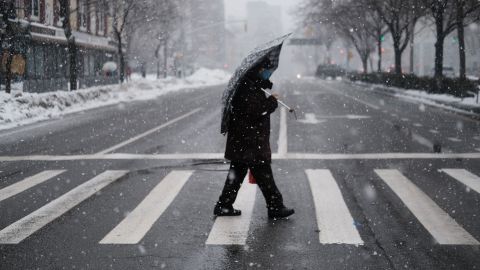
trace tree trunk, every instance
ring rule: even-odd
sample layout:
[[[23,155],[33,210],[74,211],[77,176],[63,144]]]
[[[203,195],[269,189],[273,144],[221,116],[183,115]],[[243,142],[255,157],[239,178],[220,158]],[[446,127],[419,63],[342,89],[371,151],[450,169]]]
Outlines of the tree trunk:
[[[382,71],[382,39],[380,34],[377,41],[378,52],[378,56],[377,71],[380,72]]]
[[[117,30],[116,34],[117,36],[118,45],[117,43],[119,58],[120,62],[119,73],[120,79],[120,83],[123,83],[125,78],[125,61],[123,52],[122,47],[122,41],[121,32],[120,34]]]
[[[368,56],[366,57],[361,57],[362,64],[363,68],[363,74],[367,74],[368,72]]]
[[[168,74],[168,45],[167,47],[168,43],[168,41],[165,37],[164,46],[164,78],[167,78]]]
[[[77,69],[76,52],[76,48],[75,37],[71,37],[67,38],[68,42],[67,47],[68,51],[69,65],[69,72],[70,90],[76,90],[77,88]]]
[[[399,49],[399,44],[394,44],[395,62],[395,74],[400,75],[402,74],[402,52],[400,48]]]
[[[409,70],[410,74],[414,74],[414,40],[415,32],[414,34],[415,24],[413,24],[412,27],[411,31],[410,48],[410,65]]]
[[[444,42],[445,36],[443,26],[443,14],[444,13],[440,12],[435,16],[436,33],[435,54],[435,65],[434,72],[435,70],[434,77],[438,79],[439,79],[443,77],[443,68],[444,46]]]
[[[6,93],[9,94],[11,93],[11,83],[13,75],[11,70],[11,66],[13,58],[13,54],[9,51],[10,52],[7,52],[6,71],[6,80],[5,85],[6,89]]]
[[[67,0],[60,0],[60,16],[64,18],[62,26],[67,42],[67,48],[68,52],[67,52],[69,64],[69,74],[70,90],[77,90],[77,74],[76,43],[74,35],[73,37],[70,21],[70,14],[71,16],[69,1]]]
[[[460,79],[466,79],[466,64],[465,45],[464,24],[464,1],[458,1],[457,4],[457,32],[458,36],[459,56],[459,75]]]

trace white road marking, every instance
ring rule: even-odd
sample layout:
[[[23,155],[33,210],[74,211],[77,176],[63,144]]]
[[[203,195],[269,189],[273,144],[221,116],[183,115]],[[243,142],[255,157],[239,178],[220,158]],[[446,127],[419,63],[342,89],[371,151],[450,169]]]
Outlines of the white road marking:
[[[480,152],[480,148],[476,148],[475,150]]]
[[[0,244],[17,244],[43,227],[67,212],[71,209],[90,197],[103,188],[125,175],[129,171],[106,171],[101,174],[82,184],[73,189],[30,214],[12,224],[0,231]]]
[[[305,170],[309,181],[315,207],[317,223],[319,231],[319,241],[323,244],[348,244],[361,245],[364,243],[355,227],[353,219],[344,200],[340,190],[334,178],[329,170]]]
[[[326,85],[327,84],[323,84],[324,87],[327,88],[329,88],[329,91],[332,92],[340,94],[344,96],[352,99],[367,106],[376,110],[380,110],[380,107],[364,101],[357,98],[349,95],[343,92],[339,92],[339,91],[331,87],[332,86],[325,87]]]
[[[327,116],[319,116],[320,119],[345,119],[354,120],[363,119],[367,119],[371,118],[370,116],[362,115],[354,115],[348,114],[350,115],[334,115],[330,116],[326,115]]]
[[[288,150],[287,126],[287,114],[286,109],[282,107],[281,109],[280,116],[279,141],[278,139],[278,155],[283,156],[285,156]]]
[[[423,125],[419,123],[414,123],[413,125],[416,127],[423,127]]]
[[[398,170],[381,169],[374,172],[386,183],[403,202],[412,213],[439,244],[446,245],[480,245],[478,241],[465,230],[453,219],[445,212],[431,199],[407,178],[401,174]]]
[[[461,142],[462,140],[458,138],[454,137],[448,137],[447,139],[453,142]]]
[[[291,152],[281,156],[277,153],[272,154],[272,158],[276,160],[286,160],[290,159],[303,160],[358,160],[362,159],[373,160],[402,159],[480,159],[480,153],[476,152],[468,153],[406,153],[356,153],[352,154],[334,153],[330,154],[314,153],[295,153]],[[117,153],[118,154],[94,155],[51,156],[47,155],[21,156],[8,156],[0,157],[0,162],[29,161],[67,161],[90,160],[201,160],[224,159],[224,153],[202,153],[180,154],[139,154]]]
[[[187,117],[196,113],[202,109],[198,108],[188,113],[176,118],[169,121],[159,126],[147,131],[132,138],[116,145],[97,153],[97,155],[107,154],[127,145],[133,142],[151,134],[157,131],[175,123]]]
[[[307,113],[305,114],[305,118],[297,121],[306,124],[317,124],[326,122],[326,120],[318,120],[315,115],[316,114],[311,113]]]
[[[473,139],[478,140],[480,141],[480,136],[474,136]]]
[[[0,202],[22,192],[44,182],[66,171],[64,170],[48,170],[26,178],[25,179],[4,188],[0,190]]]
[[[401,121],[407,122],[410,121],[408,118],[401,118]]]
[[[430,129],[429,132],[434,134],[438,134],[439,132],[439,131],[432,129]]]
[[[99,242],[101,244],[136,244],[142,240],[142,239],[152,227],[153,225],[169,206],[181,190],[184,185],[194,172],[192,171],[172,171],[154,188],[136,208]]]
[[[346,94],[343,94],[343,95],[352,99],[367,106],[372,108],[376,110],[380,110],[380,107],[364,101]]]
[[[247,239],[256,196],[257,189],[257,185],[249,184],[246,176],[242,186],[242,187],[239,191],[234,207],[241,210],[242,212],[241,216],[227,217],[217,217],[206,242],[207,245],[245,245]]]
[[[480,177],[466,170],[462,169],[441,169],[440,172],[443,172],[454,178],[468,187],[474,190],[478,193],[480,193]]]
[[[412,136],[412,140],[428,148],[429,149],[433,149],[433,143],[429,140],[422,136],[416,133],[412,133],[411,136]]]

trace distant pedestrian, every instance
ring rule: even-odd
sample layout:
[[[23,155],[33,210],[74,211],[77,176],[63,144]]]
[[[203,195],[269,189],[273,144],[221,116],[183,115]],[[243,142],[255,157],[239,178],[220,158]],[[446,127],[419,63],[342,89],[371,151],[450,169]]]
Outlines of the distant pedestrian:
[[[140,68],[142,77],[145,78],[146,78],[146,64],[144,63],[142,63]]]
[[[131,79],[132,70],[130,66],[128,65],[126,65],[126,69],[125,72],[126,76],[126,80],[128,83]]]
[[[214,216],[236,216],[241,215],[241,211],[233,208],[237,195],[243,181],[249,169],[255,179],[266,201],[269,218],[283,218],[293,214],[294,210],[286,207],[283,203],[283,198],[275,183],[271,167],[271,151],[269,139],[270,135],[270,115],[278,108],[277,98],[275,94],[267,98],[265,94],[261,89],[271,89],[273,84],[269,79],[272,73],[270,61],[266,60],[257,67],[253,69],[242,79],[236,95],[233,97],[226,145],[225,158],[231,161],[229,172],[222,192],[214,209]]]

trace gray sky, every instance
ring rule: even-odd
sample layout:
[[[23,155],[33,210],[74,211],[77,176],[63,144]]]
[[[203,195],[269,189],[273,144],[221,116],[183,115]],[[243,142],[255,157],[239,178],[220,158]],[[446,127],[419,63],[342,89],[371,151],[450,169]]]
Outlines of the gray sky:
[[[300,0],[263,0],[263,1],[273,5],[278,5],[282,6],[283,13],[283,17],[285,30],[293,30],[295,21],[293,17],[290,12],[302,1]],[[225,0],[226,18],[232,18],[232,17],[240,19],[244,19],[246,16],[246,3],[253,0]]]

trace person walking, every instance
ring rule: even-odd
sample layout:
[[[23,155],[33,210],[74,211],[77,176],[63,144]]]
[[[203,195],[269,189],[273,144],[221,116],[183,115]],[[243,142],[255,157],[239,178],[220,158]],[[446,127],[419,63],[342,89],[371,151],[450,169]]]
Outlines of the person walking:
[[[230,113],[230,117],[225,154],[225,158],[231,161],[230,167],[224,187],[214,209],[214,216],[240,216],[242,211],[232,208],[243,180],[249,170],[255,179],[265,199],[269,218],[284,218],[293,214],[294,210],[286,207],[283,203],[283,197],[275,183],[271,167],[271,151],[269,139],[270,135],[270,115],[278,108],[277,95],[273,94],[267,98],[262,89],[271,89],[273,85],[269,79],[272,73],[271,64],[267,59],[256,68],[247,73],[240,83],[237,93],[232,101],[232,109]]]

